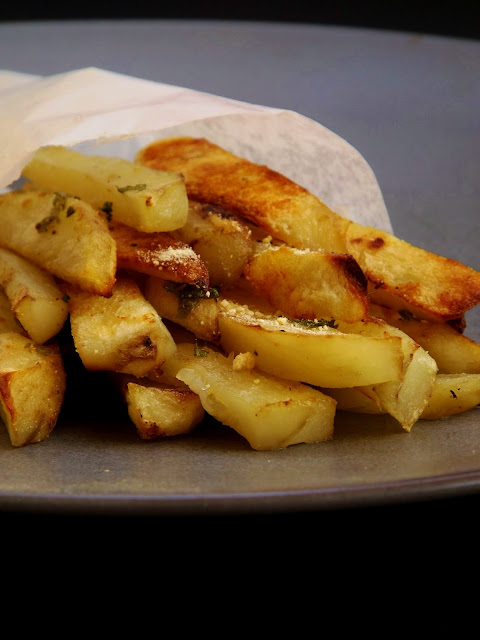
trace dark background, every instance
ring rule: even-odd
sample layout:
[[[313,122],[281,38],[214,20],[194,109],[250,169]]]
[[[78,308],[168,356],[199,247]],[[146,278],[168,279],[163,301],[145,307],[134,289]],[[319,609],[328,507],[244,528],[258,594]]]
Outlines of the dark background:
[[[480,39],[480,3],[476,0],[461,0],[454,5],[450,2],[440,3],[410,2],[384,3],[352,1],[313,1],[300,0],[287,3],[273,2],[224,2],[219,4],[203,1],[193,2],[159,2],[153,5],[148,2],[122,2],[108,3],[104,1],[96,2],[92,5],[85,3],[68,3],[55,1],[37,3],[27,6],[8,1],[0,3],[0,21],[87,19],[199,19],[292,22],[393,30],[475,39]]]

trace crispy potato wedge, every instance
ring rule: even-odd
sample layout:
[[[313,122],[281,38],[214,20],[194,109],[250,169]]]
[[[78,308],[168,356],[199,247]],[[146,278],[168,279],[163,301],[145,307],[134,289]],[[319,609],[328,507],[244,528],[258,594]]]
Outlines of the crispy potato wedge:
[[[127,406],[129,416],[136,428],[137,432],[141,439],[148,440],[155,440],[166,437],[187,434],[193,431],[198,424],[203,420],[205,412],[198,395],[186,387],[182,388],[160,384],[147,379],[139,379],[119,373],[120,377],[116,380]]]
[[[367,280],[355,260],[350,255],[307,250],[301,250],[286,246],[270,246],[260,243],[261,250],[256,253],[245,266],[244,274],[255,292],[265,297],[274,308],[279,310],[288,317],[300,319],[338,318],[347,322],[355,322],[367,317],[369,313],[369,302],[367,294]]]
[[[397,311],[383,306],[372,304],[370,311],[372,315],[383,319],[391,325],[400,329],[426,350],[436,361],[440,373],[469,373],[473,374],[480,373],[480,345],[455,329],[451,324],[432,322],[417,318],[404,310]]]
[[[214,204],[250,221],[274,237],[296,248],[352,254],[372,284],[372,299],[377,303],[409,309],[418,315],[438,321],[460,318],[465,312],[480,302],[480,273],[456,261],[441,257],[411,245],[388,233],[360,225],[338,215],[312,194],[283,176],[266,167],[241,158],[204,139],[182,137],[159,140],[138,151],[136,161],[146,166],[166,170],[183,171],[189,197],[198,201]]]
[[[21,174],[40,188],[49,191],[62,191],[79,197],[97,208],[107,210],[114,220],[146,232],[170,231],[180,227],[186,222],[188,211],[188,201],[183,176],[175,172],[154,171],[124,159],[111,157],[85,155],[66,147],[58,146],[47,146],[38,149],[28,164],[24,168]]]
[[[457,261],[431,253],[423,249],[414,246],[388,233],[352,222],[348,227],[346,235],[346,249],[357,260],[371,284],[369,288],[369,295],[372,302],[397,309],[406,309],[419,317],[439,322],[444,322],[461,317],[467,311],[480,302],[480,273]]]
[[[12,191],[0,195],[0,246],[11,249],[52,274],[87,291],[101,295],[109,295],[115,282],[116,264],[116,245],[108,230],[106,219],[89,205],[75,198],[56,193],[46,193],[35,191]]]
[[[69,305],[71,331],[76,349],[86,369],[112,371],[131,374],[139,377],[144,376],[151,370],[160,366],[167,356],[171,355],[176,349],[174,341],[162,320],[151,304],[146,301],[137,284],[129,278],[123,276],[118,278],[111,296],[107,298],[78,290],[69,289],[70,300]]]
[[[28,337],[17,332],[0,332],[0,417],[7,428],[11,443],[14,447],[21,447],[30,443],[39,442],[46,439],[56,425],[63,401],[65,391],[66,377],[62,359],[57,344],[37,345]]]
[[[34,342],[42,344],[56,335],[65,323],[68,315],[68,306],[61,290],[49,273],[11,251],[0,247],[0,283],[9,299],[12,312],[22,325]]]
[[[144,284],[144,296],[161,317],[176,323],[192,332],[197,338],[215,343],[219,341],[218,310],[216,297],[204,297],[209,293],[209,289],[199,288],[194,286],[180,287],[175,283],[157,278],[149,277]]]
[[[434,388],[427,405],[422,413],[421,418],[430,420],[443,418],[453,414],[462,413],[477,407],[480,403],[480,374],[459,374],[440,374],[437,376]]]
[[[254,246],[250,228],[239,218],[213,205],[190,201],[188,218],[185,225],[172,233],[173,236],[190,245],[201,258],[207,267],[210,275],[210,282],[217,287],[225,287],[234,285],[240,277],[246,262],[253,253]]]
[[[209,349],[196,349],[190,343],[178,345],[177,353],[164,363],[165,370],[187,384],[199,397],[206,412],[244,437],[254,450],[274,450],[301,443],[326,441],[332,439],[336,404],[333,399],[306,385],[278,379],[255,370],[233,369],[233,357],[228,358],[220,353]]]
[[[175,239],[168,232],[147,233],[139,231],[129,226],[117,223],[109,223],[109,230],[116,243],[117,251],[117,268],[126,269],[176,282],[194,283],[204,287],[209,285],[209,272],[201,257],[187,244]]]
[[[380,331],[374,337],[345,332],[324,324],[290,321],[287,317],[267,315],[223,298],[219,302],[219,314],[220,344],[226,353],[232,352],[236,354],[247,351],[255,354],[257,369],[282,378],[299,381],[321,387],[348,387],[379,383],[394,380],[400,380],[403,374],[402,339],[387,332],[380,336]]]
[[[181,172],[184,176],[189,199],[221,207],[231,213],[250,221],[276,238],[298,248],[324,249],[341,253],[345,251],[344,228],[348,222],[335,213],[314,195],[284,176],[266,167],[241,158],[202,138],[178,137],[156,141],[138,152],[136,160],[139,164],[156,169]]]

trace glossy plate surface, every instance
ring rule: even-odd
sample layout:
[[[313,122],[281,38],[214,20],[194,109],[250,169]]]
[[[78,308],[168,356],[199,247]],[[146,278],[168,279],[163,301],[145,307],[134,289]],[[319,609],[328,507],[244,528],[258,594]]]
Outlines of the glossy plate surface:
[[[48,74],[94,66],[264,105],[291,109],[317,120],[345,138],[362,153],[377,174],[396,234],[410,242],[480,269],[478,246],[480,189],[479,117],[480,42],[315,26],[243,23],[127,21],[123,22],[0,24],[0,58],[3,68],[33,74]],[[339,416],[335,440],[320,445],[301,445],[277,452],[253,452],[237,434],[217,424],[206,424],[192,436],[151,443],[139,440],[121,408],[93,384],[84,388],[65,408],[57,428],[46,442],[13,450],[3,429],[0,433],[0,507],[24,511],[149,513],[224,513],[284,511],[383,504],[480,491],[480,416],[477,410],[439,422],[421,422],[407,435],[388,417]],[[480,340],[480,318],[476,311],[468,315],[468,336]]]

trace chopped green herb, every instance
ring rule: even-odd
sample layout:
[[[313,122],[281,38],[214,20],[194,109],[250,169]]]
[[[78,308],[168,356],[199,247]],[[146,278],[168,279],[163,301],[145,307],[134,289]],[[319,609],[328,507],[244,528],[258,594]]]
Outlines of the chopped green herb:
[[[199,357],[207,357],[208,355],[208,351],[207,349],[203,349],[199,347],[197,342],[195,340],[194,349],[194,356]]]
[[[193,284],[167,282],[165,285],[165,289],[170,292],[175,294],[179,299],[179,304],[178,313],[180,317],[186,317],[195,307],[201,299],[218,298],[219,294],[218,290],[215,288],[208,288]]]
[[[413,315],[413,313],[406,309],[399,309],[398,312],[402,319],[406,320],[419,321],[420,321],[420,319]]]
[[[145,190],[147,185],[145,184],[138,184],[136,185],[129,185],[122,187],[116,187],[118,192],[123,193],[127,191],[141,191]]]
[[[315,330],[324,327],[329,327],[334,329],[338,329],[338,324],[335,324],[335,320],[332,318],[331,320],[321,319],[317,319],[313,320],[309,319],[294,319],[288,318],[288,321],[292,323],[307,329],[311,329]]]
[[[67,198],[67,194],[56,192],[53,200],[50,214],[44,218],[38,223],[35,226],[38,232],[43,233],[48,231],[51,224],[59,221],[59,214],[62,212],[66,205]],[[67,217],[76,211],[73,207],[69,207],[67,211]]]
[[[49,215],[44,218],[38,223],[35,226],[36,230],[40,233],[44,233],[48,231],[50,226],[54,221],[58,221],[58,216],[54,215]]]
[[[457,397],[456,393],[452,390],[450,390],[450,392],[453,398],[456,399]]]
[[[104,203],[104,205],[99,209],[104,213],[105,213],[107,220],[109,223],[112,219],[112,217],[113,203],[108,201]]]

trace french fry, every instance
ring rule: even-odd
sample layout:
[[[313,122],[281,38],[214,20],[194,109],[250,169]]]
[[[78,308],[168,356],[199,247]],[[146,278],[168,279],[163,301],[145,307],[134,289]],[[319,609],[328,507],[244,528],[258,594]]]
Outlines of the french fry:
[[[132,374],[138,377],[144,376],[153,369],[160,366],[165,359],[175,351],[175,344],[172,337],[154,308],[144,298],[137,284],[127,277],[119,277],[110,297],[104,297],[77,290],[69,289],[70,300],[69,305],[71,330],[76,350],[87,370],[101,370]]]
[[[261,249],[248,262],[244,269],[245,277],[255,291],[266,298],[271,305],[289,317],[300,319],[318,319],[326,316],[350,322],[355,322],[367,317],[369,310],[369,300],[367,294],[367,281],[359,266],[351,256],[317,251],[293,249],[287,246],[267,246],[261,242]]]
[[[278,317],[261,313],[222,297],[219,303],[219,314],[220,344],[226,353],[239,353],[247,351],[255,354],[257,369],[281,378],[298,381],[321,387],[348,387],[374,384],[401,379],[403,372],[403,362],[402,341],[400,337],[387,334],[380,336],[380,332],[374,337],[340,331],[327,323],[292,321],[283,316]]]
[[[348,227],[346,233],[346,249],[358,261],[370,283],[369,294],[372,302],[399,309],[406,309],[419,317],[439,322],[444,322],[462,317],[464,313],[480,302],[480,273],[457,261],[437,255],[410,244],[388,233],[352,222]]]
[[[106,219],[88,204],[75,198],[57,193],[46,193],[35,191],[12,191],[0,195],[0,246],[10,249],[59,278],[90,292],[102,295],[109,295],[115,282],[116,264],[116,245],[108,230]]]
[[[187,434],[193,431],[203,419],[205,412],[198,395],[186,387],[170,386],[144,379],[140,380],[120,373],[116,381],[126,404],[129,416],[135,427],[140,438],[144,440],[155,440],[167,437]]]
[[[144,296],[161,317],[172,321],[190,331],[198,338],[217,344],[219,339],[218,313],[217,298],[209,295],[211,290],[194,286],[180,286],[176,283],[153,277],[149,277],[144,286]]]
[[[170,231],[183,226],[187,218],[188,210],[188,201],[183,178],[179,173],[154,171],[120,158],[86,155],[63,146],[48,146],[38,149],[30,161],[24,168],[22,174],[40,188],[49,191],[62,191],[81,198],[96,208],[107,210],[114,220],[146,232]]]
[[[242,274],[245,263],[252,254],[254,247],[251,230],[241,219],[228,213],[216,206],[190,201],[188,219],[184,226],[172,232],[173,236],[190,245],[202,259],[208,269],[211,284],[217,287],[228,287],[234,285]]]
[[[164,367],[169,374],[174,375],[198,395],[205,410],[217,420],[233,429],[247,440],[254,450],[274,450],[301,443],[322,442],[332,439],[336,403],[333,399],[306,385],[276,378],[254,370],[238,370],[233,367],[233,359],[209,349],[197,349],[189,343],[179,344],[176,354],[165,361]]]
[[[63,401],[66,383],[66,376],[60,352],[56,344],[37,345],[28,337],[18,332],[6,331],[0,334],[0,417],[8,431],[11,444],[16,447],[22,447],[28,444],[45,440],[56,425]]]
[[[188,245],[174,238],[167,232],[148,233],[142,232],[126,225],[115,223],[109,223],[109,230],[116,243],[117,251],[117,267],[176,282],[190,283],[208,287],[209,281],[209,273],[206,266],[199,255]]]
[[[57,285],[52,275],[9,250],[0,247],[0,283],[8,297],[12,313],[19,321],[33,341],[38,344],[42,344],[57,334],[63,326],[68,316],[68,307],[61,290]]]

